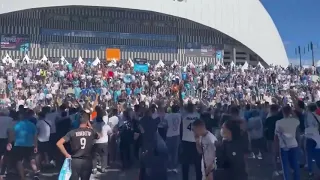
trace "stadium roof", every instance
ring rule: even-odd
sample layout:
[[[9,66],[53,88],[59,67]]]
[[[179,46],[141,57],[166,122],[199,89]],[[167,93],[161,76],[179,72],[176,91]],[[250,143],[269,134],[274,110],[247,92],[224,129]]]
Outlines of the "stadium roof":
[[[0,14],[35,8],[67,6],[92,6],[111,7],[133,9],[157,12],[187,19],[213,28],[225,34],[242,43],[258,55],[268,64],[272,64],[286,66],[289,64],[285,49],[280,36],[272,19],[261,3],[260,1],[254,0],[89,0],[27,0],[2,0],[0,3]]]

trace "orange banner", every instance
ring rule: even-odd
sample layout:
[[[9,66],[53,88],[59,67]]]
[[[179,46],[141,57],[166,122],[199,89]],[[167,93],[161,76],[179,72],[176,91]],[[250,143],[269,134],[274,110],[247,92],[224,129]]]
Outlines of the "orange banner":
[[[121,52],[120,49],[114,48],[107,48],[106,51],[106,61],[109,61],[107,62],[114,60],[119,61],[120,59]]]

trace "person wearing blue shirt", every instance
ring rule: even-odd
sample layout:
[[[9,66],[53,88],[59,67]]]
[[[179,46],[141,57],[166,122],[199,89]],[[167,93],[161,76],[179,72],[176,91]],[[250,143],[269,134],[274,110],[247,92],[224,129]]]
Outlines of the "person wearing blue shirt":
[[[103,80],[103,85],[101,86],[106,87],[108,86],[108,84],[106,80]]]
[[[116,90],[115,92],[114,90],[114,101],[117,102],[118,101],[118,97],[121,95],[121,91],[120,90]]]
[[[129,97],[131,95],[132,91],[130,87],[127,87],[126,89],[126,93]]]
[[[186,80],[187,79],[187,75],[184,71],[182,74],[182,80]]]
[[[75,95],[76,99],[79,99],[81,95],[81,91],[80,87],[75,87],[74,90]]]
[[[184,99],[185,99],[186,95],[186,94],[183,90],[181,93],[181,98]]]
[[[140,94],[141,92],[140,88],[135,88],[134,93],[136,95]]]
[[[7,148],[9,151],[13,150],[13,161],[17,163],[17,168],[20,176],[22,180],[25,180],[25,176],[24,169],[22,161],[25,159],[26,160],[30,160],[30,163],[32,168],[34,172],[34,179],[38,180],[38,172],[36,164],[34,157],[35,153],[37,153],[38,149],[37,148],[37,129],[35,124],[30,121],[30,119],[34,116],[34,112],[31,110],[26,110],[24,114],[24,120],[18,121],[15,125],[13,129],[12,133],[9,134],[9,136]],[[13,147],[12,143],[14,142],[14,147]]]

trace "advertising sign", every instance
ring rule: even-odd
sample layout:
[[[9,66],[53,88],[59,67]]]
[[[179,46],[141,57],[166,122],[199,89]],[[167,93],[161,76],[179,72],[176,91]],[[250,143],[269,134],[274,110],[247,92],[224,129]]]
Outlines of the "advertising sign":
[[[149,69],[147,59],[139,58],[134,58],[134,71],[137,72],[141,72],[145,73],[148,72],[148,67]]]
[[[221,60],[223,57],[223,51],[221,50],[217,50],[216,53],[216,59]]]
[[[193,43],[186,43],[185,48],[185,53],[187,56],[204,57],[214,57],[217,50],[223,50],[222,45],[217,45],[202,43],[195,42]]]
[[[120,60],[121,50],[118,48],[107,48],[106,51],[106,61],[107,61],[109,62],[113,60],[118,61]]]
[[[10,50],[15,50],[26,51],[24,52],[29,51],[30,45],[30,41],[28,36],[24,35],[1,35],[1,49]]]

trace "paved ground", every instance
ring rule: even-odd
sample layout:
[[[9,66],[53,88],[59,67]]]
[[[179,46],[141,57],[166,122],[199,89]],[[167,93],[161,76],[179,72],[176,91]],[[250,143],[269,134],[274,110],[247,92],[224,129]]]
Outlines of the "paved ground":
[[[272,163],[268,160],[270,159],[266,158],[262,160],[252,159],[248,159],[248,164],[249,180],[283,180],[282,176],[276,177],[272,177],[273,168],[272,167]],[[92,175],[91,180],[137,180],[138,176],[138,168],[133,168],[129,170],[123,171],[117,168],[109,169],[108,173],[102,174]],[[51,171],[43,173],[41,177],[41,180],[57,180],[58,173],[57,171],[53,172]],[[181,173],[177,174],[169,174],[169,180],[181,180]],[[301,169],[302,173],[302,177],[301,180],[307,179],[306,173],[304,169]],[[195,174],[192,168],[190,174],[193,177],[189,179],[191,180],[195,180]],[[18,177],[14,176],[10,177],[7,177],[6,180],[18,180]]]

